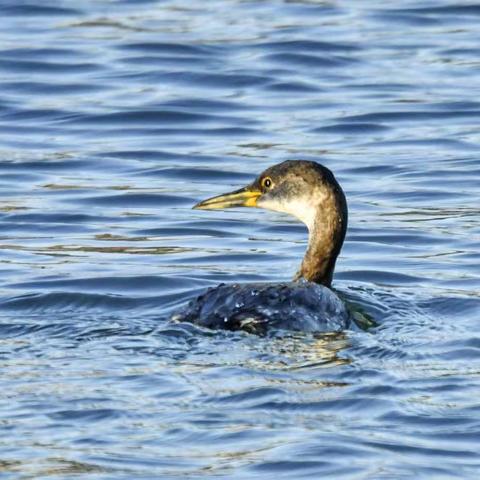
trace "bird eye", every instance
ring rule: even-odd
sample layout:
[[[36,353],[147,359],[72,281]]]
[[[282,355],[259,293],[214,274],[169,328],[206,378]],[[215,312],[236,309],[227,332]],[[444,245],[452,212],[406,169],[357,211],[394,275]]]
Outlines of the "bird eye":
[[[262,186],[268,189],[272,187],[273,183],[271,179],[272,178],[267,177],[262,180]]]

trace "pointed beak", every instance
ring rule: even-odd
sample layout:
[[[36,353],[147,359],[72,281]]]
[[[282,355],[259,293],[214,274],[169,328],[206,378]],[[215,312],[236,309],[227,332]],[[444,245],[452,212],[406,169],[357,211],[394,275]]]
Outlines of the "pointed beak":
[[[200,209],[207,210],[222,209],[238,207],[256,207],[258,198],[259,198],[262,192],[250,186],[248,186],[241,189],[204,200],[196,204],[192,209]]]

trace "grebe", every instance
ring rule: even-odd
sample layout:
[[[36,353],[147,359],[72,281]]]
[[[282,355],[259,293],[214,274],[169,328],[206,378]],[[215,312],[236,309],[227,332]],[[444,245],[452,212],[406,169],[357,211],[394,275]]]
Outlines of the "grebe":
[[[273,329],[313,332],[335,332],[348,328],[351,320],[347,307],[331,288],[334,267],[345,238],[348,215],[346,199],[342,189],[329,169],[315,162],[296,160],[290,160],[270,167],[258,176],[252,183],[241,189],[204,200],[195,205],[194,209],[208,210],[241,207],[256,207],[291,214],[307,225],[309,236],[308,246],[301,265],[292,282],[273,283],[223,284],[209,289],[203,294],[189,302],[183,311],[174,316],[174,320],[191,322],[204,327],[216,329],[241,330],[261,334]]]

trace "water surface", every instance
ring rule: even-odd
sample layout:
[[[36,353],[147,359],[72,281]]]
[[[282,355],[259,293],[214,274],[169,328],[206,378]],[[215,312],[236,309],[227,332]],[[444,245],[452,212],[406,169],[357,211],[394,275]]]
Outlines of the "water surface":
[[[3,1],[0,36],[0,470],[3,479],[84,477],[89,479],[194,478],[477,479],[480,466],[480,274],[480,64],[478,55],[480,7],[469,3],[423,0],[414,2],[298,1],[37,1]],[[191,211],[196,200],[242,186],[267,166],[289,158],[319,160],[334,171],[349,198],[350,226],[335,278],[336,287],[380,324],[375,330],[318,337],[294,335],[263,338],[241,333],[216,333],[167,321],[171,312],[207,287],[222,282],[290,280],[307,244],[305,228],[290,217],[258,210],[215,212]]]

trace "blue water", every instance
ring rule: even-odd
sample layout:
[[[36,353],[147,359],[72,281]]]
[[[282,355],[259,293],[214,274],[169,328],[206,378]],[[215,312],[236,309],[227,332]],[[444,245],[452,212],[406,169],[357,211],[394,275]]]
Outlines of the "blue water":
[[[215,478],[220,479],[479,479],[480,466],[480,8],[476,3],[420,0],[415,1],[149,0],[4,0],[0,6],[0,472],[2,479],[52,478],[127,479]],[[264,338],[244,333],[211,332],[167,321],[172,312],[207,287],[223,282],[286,281],[294,275],[306,245],[306,229],[290,217],[254,209],[220,212],[191,211],[191,206],[202,198],[243,186],[266,167],[288,158],[317,160],[334,170],[349,199],[350,227],[335,275],[335,286],[380,324],[372,330],[317,337],[299,334]]]

